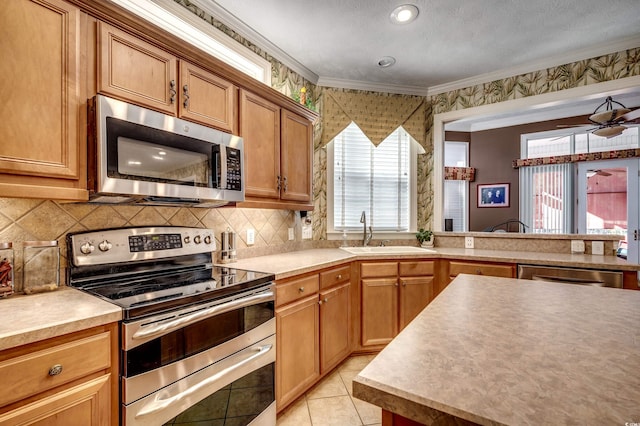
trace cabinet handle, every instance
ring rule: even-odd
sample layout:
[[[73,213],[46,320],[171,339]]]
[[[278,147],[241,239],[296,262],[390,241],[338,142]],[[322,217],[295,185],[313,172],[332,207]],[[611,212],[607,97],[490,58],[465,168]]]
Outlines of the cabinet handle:
[[[176,88],[176,82],[175,80],[171,80],[169,83],[170,103],[173,104],[175,103],[175,100],[177,92],[175,88]]]
[[[57,365],[53,365],[49,370],[48,375],[51,376],[55,376],[61,374],[61,373],[63,370],[63,366],[59,364],[55,364]]]
[[[287,179],[286,175],[283,179],[283,190],[286,194],[287,190]]]
[[[302,285],[299,289],[300,294],[301,293],[304,292],[304,288]]]
[[[188,108],[189,102],[189,94],[188,85],[185,84],[183,87],[183,92],[184,100],[183,104],[184,108]]]

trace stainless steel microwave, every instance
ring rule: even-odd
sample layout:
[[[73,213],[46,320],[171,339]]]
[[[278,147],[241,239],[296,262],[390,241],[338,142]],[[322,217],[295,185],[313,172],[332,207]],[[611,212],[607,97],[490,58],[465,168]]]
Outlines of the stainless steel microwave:
[[[88,184],[90,192],[90,202],[103,203],[130,203],[154,205],[171,205],[209,207],[244,201],[244,174],[243,141],[240,137],[101,95],[89,99],[88,148]]]

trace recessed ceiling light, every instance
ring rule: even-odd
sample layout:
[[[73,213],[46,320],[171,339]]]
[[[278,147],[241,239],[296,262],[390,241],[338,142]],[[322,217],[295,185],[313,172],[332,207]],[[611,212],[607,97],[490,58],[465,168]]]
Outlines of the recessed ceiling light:
[[[391,66],[395,64],[396,63],[396,59],[392,57],[388,56],[384,56],[386,57],[382,57],[378,62],[378,66],[382,68],[386,68]]]
[[[416,19],[419,13],[419,9],[414,5],[409,4],[405,4],[397,7],[391,12],[390,18],[393,23],[400,24],[406,24],[411,22]]]

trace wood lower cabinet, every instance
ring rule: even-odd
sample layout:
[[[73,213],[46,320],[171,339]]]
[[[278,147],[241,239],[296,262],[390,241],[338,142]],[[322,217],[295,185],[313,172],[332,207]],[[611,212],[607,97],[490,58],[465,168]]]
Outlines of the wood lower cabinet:
[[[0,74],[3,78],[0,137],[0,197],[22,197],[82,201],[87,201],[85,161],[80,159],[86,154],[85,131],[85,89],[86,71],[83,67],[83,49],[87,47],[81,33],[86,24],[80,9],[62,0],[10,0],[0,4],[0,22],[3,32],[0,43],[3,58],[0,62]]]
[[[312,210],[312,158],[313,154],[312,123],[307,119],[284,109],[248,91],[240,90],[240,134],[244,141],[246,197],[248,201],[238,204],[243,207],[286,208],[294,210]]]
[[[382,262],[361,262],[360,266],[361,290],[361,337],[360,345],[364,348],[376,348],[387,344],[410,322],[414,319],[417,314],[424,309],[433,298],[436,266],[436,260],[419,260],[418,261]]]
[[[277,410],[280,411],[300,396],[342,361],[351,353],[352,330],[351,311],[351,264],[276,282],[276,321],[277,327],[276,394]]]
[[[319,311],[318,296],[316,294],[276,309],[277,338],[276,385],[276,400],[279,411],[294,400],[319,379],[320,375],[319,346]]]
[[[0,374],[3,378],[3,385],[0,391],[0,425],[32,424],[51,425],[94,425],[106,426],[118,423],[118,349],[117,324],[95,328],[0,352]]]

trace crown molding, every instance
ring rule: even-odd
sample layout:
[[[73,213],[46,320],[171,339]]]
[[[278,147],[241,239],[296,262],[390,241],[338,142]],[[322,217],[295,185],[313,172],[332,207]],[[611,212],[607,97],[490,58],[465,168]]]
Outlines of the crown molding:
[[[575,50],[569,53],[550,57],[543,61],[537,61],[480,75],[443,84],[429,87],[426,95],[431,96],[490,82],[528,73],[550,68],[617,52],[633,48],[640,47],[640,35],[622,39],[583,49]]]
[[[196,6],[215,18],[240,35],[281,62],[293,71],[300,75],[307,80],[314,84],[318,84],[319,76],[291,56],[233,15],[214,1],[208,0],[189,0]]]
[[[324,77],[320,77],[317,84],[323,87],[328,87],[359,90],[385,93],[402,94],[420,96],[426,96],[428,93],[428,88],[415,86],[409,86],[380,83],[352,80],[339,79]]]

